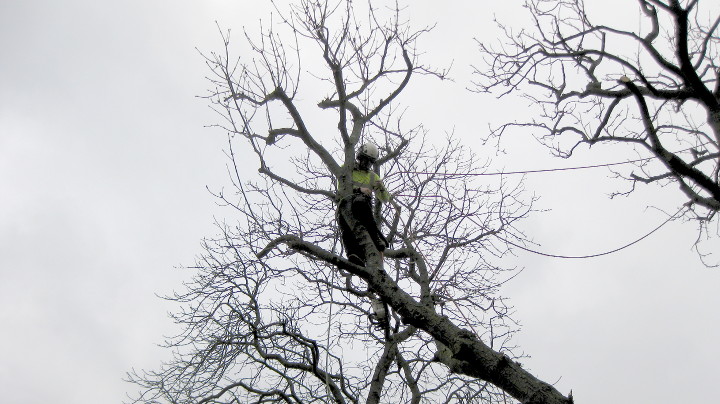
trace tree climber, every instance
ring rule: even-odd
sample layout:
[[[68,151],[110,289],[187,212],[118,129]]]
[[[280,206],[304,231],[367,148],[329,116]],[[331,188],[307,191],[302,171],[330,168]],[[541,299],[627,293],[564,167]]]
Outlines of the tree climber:
[[[373,216],[372,209],[372,196],[373,192],[380,201],[386,203],[391,200],[391,196],[385,188],[379,175],[372,171],[371,166],[377,159],[379,154],[377,146],[371,143],[366,143],[361,146],[356,156],[356,164],[352,173],[353,191],[352,195],[341,200],[339,204],[337,217],[343,243],[348,259],[355,264],[364,266],[366,262],[365,251],[354,235],[352,229],[341,213],[343,208],[350,204],[352,215],[368,232],[376,248],[381,253],[385,250],[389,243],[382,234]]]

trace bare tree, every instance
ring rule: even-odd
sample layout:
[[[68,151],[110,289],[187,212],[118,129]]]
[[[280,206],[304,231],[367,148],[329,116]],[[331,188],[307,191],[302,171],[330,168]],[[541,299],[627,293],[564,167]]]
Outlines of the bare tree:
[[[535,137],[559,156],[570,157],[578,146],[609,143],[618,144],[637,153],[634,172],[615,172],[631,182],[629,188],[620,190],[614,195],[631,193],[638,183],[666,185],[675,183],[686,197],[688,217],[699,220],[703,236],[720,211],[720,39],[718,33],[720,14],[717,2],[666,0],[638,0],[637,4],[643,23],[636,31],[591,22],[582,0],[528,0],[525,4],[535,26],[517,31],[500,24],[505,33],[503,42],[495,45],[479,44],[485,64],[477,69],[477,90],[499,94],[522,93],[540,107],[539,116],[526,122],[507,123],[496,129],[493,134],[499,136],[512,127],[522,126],[532,130]],[[630,10],[621,8],[616,14],[627,14]]]
[[[183,306],[174,318],[185,330],[167,344],[177,355],[158,371],[134,372],[128,378],[143,388],[135,402],[205,403],[286,402],[290,403],[507,402],[514,398],[525,403],[567,403],[573,401],[521,368],[511,338],[517,328],[510,308],[497,289],[514,274],[496,263],[508,252],[509,242],[523,242],[524,236],[515,225],[531,211],[532,201],[521,198],[521,184],[475,180],[483,168],[472,153],[450,137],[440,146],[433,146],[420,126],[406,128],[396,100],[415,75],[445,76],[421,63],[414,45],[426,29],[411,31],[402,19],[399,6],[379,10],[348,1],[302,1],[285,13],[278,10],[280,24],[272,22],[257,41],[246,35],[253,57],[232,59],[229,34],[223,34],[225,52],[206,56],[212,75],[211,103],[224,120],[219,126],[228,132],[232,191],[217,192],[217,197],[234,211],[237,221],[220,223],[220,236],[206,241],[205,252],[195,267],[198,273],[185,292],[169,297]],[[359,142],[374,141],[384,151],[376,166],[394,196],[394,206],[376,204],[376,216],[382,221],[390,246],[382,256],[349,208],[336,208],[352,192],[351,175]],[[339,241],[336,215],[343,215],[366,252],[367,265],[361,267],[344,258]]]

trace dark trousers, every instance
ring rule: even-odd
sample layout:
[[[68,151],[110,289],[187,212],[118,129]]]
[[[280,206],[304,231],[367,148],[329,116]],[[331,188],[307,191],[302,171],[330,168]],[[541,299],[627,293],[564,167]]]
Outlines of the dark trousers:
[[[345,199],[339,204],[337,217],[343,243],[348,259],[355,264],[364,266],[366,259],[364,250],[354,235],[350,226],[340,212],[346,207],[348,203],[351,204],[351,211],[354,219],[366,228],[376,248],[382,253],[388,245],[386,238],[382,234],[378,226],[374,219],[372,212],[372,197],[361,193],[355,193],[350,197]]]

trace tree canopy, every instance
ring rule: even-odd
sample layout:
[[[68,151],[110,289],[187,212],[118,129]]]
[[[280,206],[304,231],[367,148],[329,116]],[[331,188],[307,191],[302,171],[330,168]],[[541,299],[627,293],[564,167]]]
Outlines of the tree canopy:
[[[484,167],[470,151],[451,136],[440,144],[432,144],[421,125],[405,122],[397,98],[417,76],[442,77],[447,73],[423,64],[415,40],[428,29],[412,30],[396,3],[387,8],[348,1],[307,1],[277,11],[275,18],[258,37],[245,33],[248,53],[234,58],[229,33],[223,33],[224,50],[205,55],[211,72],[208,99],[223,120],[217,126],[228,133],[232,188],[215,194],[234,214],[218,224],[220,235],[205,241],[205,252],[194,267],[198,274],[185,291],[169,297],[183,307],[173,317],[185,330],[167,343],[177,356],[158,370],[134,373],[128,378],[143,388],[135,402],[306,402],[508,402],[512,397],[526,403],[567,403],[573,401],[522,368],[511,338],[517,327],[498,287],[514,274],[500,265],[511,244],[526,239],[517,224],[532,211],[532,198],[524,197],[521,183],[477,181],[466,174],[481,173]],[[382,255],[371,241],[367,231],[340,202],[353,192],[351,177],[357,147],[368,140],[380,146],[381,156],[375,166],[393,195],[393,204],[375,204],[376,213],[391,245]],[[360,266],[343,257],[337,229],[337,215],[344,216],[366,254],[366,265]],[[377,321],[382,310],[387,320]]]
[[[701,237],[717,237],[711,233],[720,207],[720,39],[718,32],[720,13],[717,2],[685,1],[638,0],[634,8],[629,1],[614,10],[615,15],[639,12],[641,25],[628,28],[617,21],[597,22],[581,0],[528,0],[525,4],[534,25],[520,29],[500,23],[506,35],[499,40],[479,44],[483,63],[476,65],[476,90],[500,95],[519,94],[528,98],[538,109],[532,117],[501,125],[492,134],[499,138],[510,129],[520,127],[530,132],[556,155],[567,159],[578,147],[605,144],[636,154],[633,171],[617,170],[616,175],[629,181],[629,188],[619,188],[614,195],[628,195],[640,184],[674,185],[685,195],[686,217],[701,223]]]

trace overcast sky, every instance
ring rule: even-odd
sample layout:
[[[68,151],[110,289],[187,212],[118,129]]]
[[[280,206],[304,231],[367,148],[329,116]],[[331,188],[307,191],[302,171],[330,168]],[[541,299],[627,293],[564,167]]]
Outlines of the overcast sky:
[[[216,27],[255,30],[259,16],[270,15],[264,1],[129,0],[112,2],[91,0],[3,0],[0,4],[0,320],[0,389],[3,403],[39,403],[80,404],[120,402],[134,388],[121,380],[131,368],[154,368],[167,353],[155,346],[174,330],[166,312],[172,307],[154,295],[178,290],[192,271],[173,268],[193,263],[203,237],[214,235],[213,218],[224,215],[207,191],[227,184],[223,132],[204,127],[217,119],[202,100],[208,71],[197,50],[219,50],[222,44]],[[720,270],[704,268],[691,248],[696,233],[693,223],[671,223],[637,245],[615,254],[590,260],[553,259],[520,252],[505,263],[525,270],[504,289],[524,327],[517,340],[530,359],[522,361],[534,374],[566,393],[573,389],[577,403],[637,402],[712,402],[720,371],[720,326],[718,322]],[[614,184],[601,169],[528,176],[525,188],[541,197],[538,207],[550,210],[528,220],[524,230],[548,253],[580,256],[610,250],[640,237],[665,220],[666,215],[648,204],[673,213],[678,202],[676,193],[643,190],[628,199],[608,200]],[[517,113],[517,100],[500,101],[466,91],[471,64],[480,62],[472,37],[492,41],[491,16],[511,17],[518,9],[500,9],[500,2],[448,2],[440,10],[435,1],[419,1],[408,10],[413,25],[438,24],[421,43],[427,59],[441,65],[452,61],[455,83],[420,83],[407,92],[410,116],[425,117],[424,125],[439,136],[453,130],[472,148],[490,123]],[[581,154],[570,162],[553,160],[527,136],[520,135],[493,164],[510,171],[619,161],[626,157],[612,150]],[[613,5],[597,11],[612,16]],[[617,0],[633,8],[636,1]],[[706,245],[720,248],[720,239]]]

